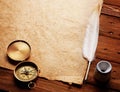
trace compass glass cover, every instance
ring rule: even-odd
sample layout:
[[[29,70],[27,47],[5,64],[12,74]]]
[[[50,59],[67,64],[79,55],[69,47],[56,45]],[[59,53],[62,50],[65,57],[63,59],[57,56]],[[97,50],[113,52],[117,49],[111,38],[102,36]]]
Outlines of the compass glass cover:
[[[36,78],[38,74],[36,68],[32,67],[33,66],[29,66],[25,65],[27,66],[22,66],[18,68],[15,72],[15,74],[18,80],[19,78],[20,81],[24,81],[25,82],[34,80]]]

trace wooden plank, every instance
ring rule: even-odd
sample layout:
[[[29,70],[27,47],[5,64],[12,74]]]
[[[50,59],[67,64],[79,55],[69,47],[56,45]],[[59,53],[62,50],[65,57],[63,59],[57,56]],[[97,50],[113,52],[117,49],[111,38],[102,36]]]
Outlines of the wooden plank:
[[[13,75],[13,71],[2,69],[4,68],[0,68],[0,72],[3,72],[1,73],[0,74],[0,89],[11,92],[58,92],[56,91],[63,92],[109,92],[107,91],[112,92],[110,91],[114,92],[118,92],[110,89],[104,88],[102,89],[99,87],[94,86],[89,84],[85,84],[81,87],[77,85],[73,85],[71,86],[65,83],[60,82],[56,81],[52,81],[41,78],[38,78],[35,88],[31,89],[32,90],[28,89],[22,89],[17,86],[16,85],[14,81]]]
[[[120,6],[120,0],[104,0],[104,3],[113,5]]]
[[[120,7],[119,6],[115,6],[107,4],[103,4],[102,13],[105,14],[114,16],[119,17],[120,17]]]
[[[99,36],[99,40],[97,49],[96,53],[96,57],[103,59],[104,59],[115,62],[120,63],[120,40],[116,39],[114,39],[107,37],[103,36]]]
[[[119,39],[120,39],[120,18],[110,16],[102,14],[100,17],[100,35],[102,35],[114,38]]]
[[[120,91],[120,72],[119,74],[120,68],[119,69],[120,65],[120,64],[111,62],[112,66],[111,78],[110,82],[105,86],[108,88],[110,88],[115,89]],[[93,83],[93,84],[97,85],[97,83],[94,78],[94,73],[96,66],[96,64],[102,59],[94,59],[96,60],[92,62],[89,74],[88,81],[89,83]],[[110,62],[110,61],[109,60],[109,62]]]

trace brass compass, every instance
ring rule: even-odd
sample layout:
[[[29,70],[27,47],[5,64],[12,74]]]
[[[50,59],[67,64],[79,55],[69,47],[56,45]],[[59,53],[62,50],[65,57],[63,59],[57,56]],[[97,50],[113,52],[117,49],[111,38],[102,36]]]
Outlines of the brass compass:
[[[15,82],[20,84],[19,86],[23,85],[24,87],[24,85],[28,87],[29,88],[35,87],[34,86],[36,78],[37,79],[39,72],[37,65],[34,63],[29,61],[25,61],[30,55],[31,49],[30,45],[25,41],[21,40],[16,40],[12,42],[11,42],[8,47],[7,50],[7,55],[11,60],[16,61],[23,61],[19,63],[18,63],[15,68],[14,71],[14,76],[17,82]]]
[[[30,89],[32,84],[34,87],[34,81],[37,77],[39,72],[37,65],[34,63],[29,61],[25,61],[20,63],[16,66],[16,67],[14,71],[14,75],[15,77],[18,81],[23,83],[24,84],[25,82]]]

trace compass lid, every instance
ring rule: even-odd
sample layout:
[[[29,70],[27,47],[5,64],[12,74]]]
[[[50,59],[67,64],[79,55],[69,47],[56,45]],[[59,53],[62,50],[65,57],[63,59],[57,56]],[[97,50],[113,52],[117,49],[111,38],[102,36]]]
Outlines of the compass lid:
[[[15,61],[21,61],[25,60],[30,56],[31,48],[29,44],[25,41],[21,40],[16,40],[12,42],[11,42],[8,47],[7,50],[7,54],[9,58]]]

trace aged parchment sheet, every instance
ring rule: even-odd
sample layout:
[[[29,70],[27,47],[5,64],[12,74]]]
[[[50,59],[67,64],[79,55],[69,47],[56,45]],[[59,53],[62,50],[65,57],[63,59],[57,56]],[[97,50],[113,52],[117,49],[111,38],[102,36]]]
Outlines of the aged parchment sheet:
[[[82,84],[85,74],[87,66],[87,60],[85,60],[82,54],[82,48],[86,30],[88,23],[89,18],[91,15],[93,11],[98,11],[96,12],[100,13],[100,9],[102,4],[102,0],[0,0],[0,58],[1,58],[0,62],[0,66],[3,67],[14,70],[15,66],[16,65],[11,64],[7,58],[6,53],[7,47],[12,41],[17,40],[24,40],[28,42],[31,46],[31,55],[29,59],[27,60],[30,61],[35,62],[39,67],[41,71],[39,75],[39,76],[44,77],[51,80],[59,80],[71,83]]]

